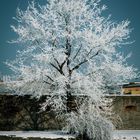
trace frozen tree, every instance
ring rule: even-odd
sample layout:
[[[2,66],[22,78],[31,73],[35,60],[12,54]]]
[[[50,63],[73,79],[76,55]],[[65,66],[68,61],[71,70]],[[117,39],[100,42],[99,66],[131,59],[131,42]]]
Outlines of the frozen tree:
[[[71,131],[81,134],[81,133],[85,134],[88,138],[92,139],[96,138],[101,140],[106,139],[106,140],[111,139],[111,134],[112,126],[109,120],[108,104],[111,102],[110,99],[105,98],[106,93],[111,89],[117,85],[128,80],[136,77],[135,70],[133,67],[126,64],[126,59],[123,54],[119,53],[117,48],[129,43],[127,40],[131,31],[128,27],[129,25],[129,21],[123,21],[119,23],[113,22],[110,16],[105,17],[101,14],[106,8],[106,6],[100,6],[100,0],[47,0],[44,6],[32,2],[25,11],[18,9],[16,19],[18,25],[11,26],[14,32],[18,35],[18,39],[11,41],[21,45],[21,48],[18,52],[17,58],[13,61],[7,62],[7,64],[15,74],[6,80],[7,84],[14,89],[15,93],[20,95],[29,94],[36,97],[39,97],[43,95],[47,95],[46,103],[44,103],[44,107],[48,105],[60,115],[66,115],[68,119],[68,125]],[[75,113],[72,109],[70,105],[73,101],[77,105]]]

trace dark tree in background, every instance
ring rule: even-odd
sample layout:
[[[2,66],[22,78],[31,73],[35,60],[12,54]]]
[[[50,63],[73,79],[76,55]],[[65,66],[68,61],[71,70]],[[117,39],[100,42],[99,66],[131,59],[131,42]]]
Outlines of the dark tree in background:
[[[44,109],[46,110],[41,110],[41,106],[44,102],[46,98],[47,97],[43,96],[40,98],[39,99],[35,98],[31,98],[31,96],[27,95],[23,96],[5,95],[0,95],[0,130],[4,131],[5,130],[9,131],[10,130],[38,130],[53,129],[57,129],[62,127],[59,121],[61,121],[56,119],[56,115],[55,113],[51,111],[49,106]]]
[[[16,116],[18,113],[19,111],[20,113],[21,107],[17,102],[17,101],[16,97],[15,97],[11,95],[0,95],[0,130],[11,130],[15,129],[15,127],[17,124]]]

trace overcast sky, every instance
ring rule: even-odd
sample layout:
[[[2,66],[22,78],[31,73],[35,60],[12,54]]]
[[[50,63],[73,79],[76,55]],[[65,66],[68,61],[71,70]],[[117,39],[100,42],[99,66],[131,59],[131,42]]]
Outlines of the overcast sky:
[[[119,22],[127,19],[131,21],[130,28],[134,29],[133,30],[133,32],[131,34],[131,41],[135,41],[134,43],[120,50],[126,54],[130,52],[132,52],[132,57],[128,59],[128,64],[130,65],[134,65],[134,67],[138,68],[139,71],[140,69],[140,13],[140,0],[102,0],[102,3],[106,5],[108,8],[108,9],[105,13],[105,15],[110,14],[112,15],[112,19],[115,21]],[[32,1],[30,0],[0,0],[0,71],[3,75],[12,73],[4,63],[7,59],[14,59],[16,55],[16,51],[18,47],[13,44],[8,44],[7,41],[9,41],[15,38],[16,37],[15,32],[14,34],[10,28],[10,25],[13,25],[15,21],[11,18],[14,17],[16,14],[16,8],[18,7],[22,9],[25,9],[27,6],[29,1]],[[38,2],[43,3],[44,3],[45,0],[38,0]]]

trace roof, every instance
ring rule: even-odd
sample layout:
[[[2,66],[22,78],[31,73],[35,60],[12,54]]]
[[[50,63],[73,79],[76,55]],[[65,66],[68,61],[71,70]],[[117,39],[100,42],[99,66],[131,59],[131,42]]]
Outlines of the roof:
[[[130,88],[136,87],[140,87],[140,82],[131,82],[133,83],[123,84],[122,87],[125,88],[129,88],[132,87]]]

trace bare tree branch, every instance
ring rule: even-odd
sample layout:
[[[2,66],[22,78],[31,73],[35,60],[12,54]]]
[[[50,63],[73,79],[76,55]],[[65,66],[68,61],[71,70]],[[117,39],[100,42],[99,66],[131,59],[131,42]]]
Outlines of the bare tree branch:
[[[45,81],[42,82],[45,83],[49,85],[54,85],[52,83]]]
[[[58,71],[60,71],[60,69],[52,63],[49,64],[56,69]]]
[[[56,69],[60,74],[64,75],[63,71],[57,67],[52,63],[49,64]]]
[[[88,59],[84,59],[83,61],[78,64],[74,67],[73,67],[71,71],[73,71],[79,68],[80,66],[88,61]],[[100,50],[98,50],[97,53],[90,57],[89,59],[91,59],[99,54]],[[88,52],[88,54],[89,54],[89,53]]]
[[[82,47],[82,45],[81,45],[78,50],[74,57],[73,56],[73,60],[76,58]]]
[[[45,76],[53,82],[54,80],[49,76],[47,75]]]

